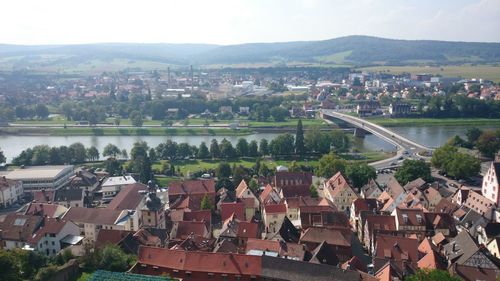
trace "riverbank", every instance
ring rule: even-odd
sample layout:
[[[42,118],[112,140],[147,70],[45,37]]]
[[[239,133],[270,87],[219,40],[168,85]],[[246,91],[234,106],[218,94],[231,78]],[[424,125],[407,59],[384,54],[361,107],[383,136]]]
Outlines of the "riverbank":
[[[0,130],[0,134],[5,135],[45,136],[243,136],[252,134],[254,132],[249,129],[236,129],[214,128],[188,128],[184,127],[176,128],[149,127],[141,128],[127,128],[111,127],[107,128],[99,127],[69,127],[65,128],[43,127],[2,127]]]
[[[392,127],[415,126],[486,126],[490,125],[493,126],[500,126],[500,119],[474,118],[388,118],[378,117],[376,118],[366,118],[366,120],[385,127]]]

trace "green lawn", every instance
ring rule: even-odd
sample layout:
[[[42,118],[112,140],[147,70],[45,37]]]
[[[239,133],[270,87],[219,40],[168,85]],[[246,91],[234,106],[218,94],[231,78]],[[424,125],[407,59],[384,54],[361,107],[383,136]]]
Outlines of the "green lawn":
[[[407,73],[429,73],[446,77],[480,78],[491,80],[496,82],[500,82],[500,66],[484,65],[474,65],[467,64],[463,65],[456,65],[431,67],[427,66],[379,66],[362,68],[359,70],[372,71],[379,71],[396,74]]]
[[[296,127],[298,120],[299,119],[287,119],[286,121],[282,122],[266,122],[252,121],[248,121],[248,125],[251,127]],[[319,126],[328,124],[324,121],[325,120],[320,119],[302,119],[302,123],[304,127],[311,126]]]
[[[470,125],[468,126],[481,125],[500,125],[500,119],[476,118],[412,118],[367,118],[367,120],[380,125],[388,127],[403,126],[447,126],[447,125],[451,126]]]

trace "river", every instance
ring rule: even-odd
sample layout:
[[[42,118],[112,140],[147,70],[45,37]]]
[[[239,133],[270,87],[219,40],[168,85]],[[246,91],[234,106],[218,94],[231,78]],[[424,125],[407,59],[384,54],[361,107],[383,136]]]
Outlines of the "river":
[[[202,141],[209,145],[212,139],[216,139],[220,142],[224,137],[235,145],[240,136],[32,136],[2,135],[0,138],[0,147],[9,162],[23,150],[36,145],[43,144],[51,146],[60,146],[64,145],[68,146],[76,142],[80,142],[87,147],[94,146],[101,152],[107,144],[112,143],[116,145],[121,149],[126,148],[129,152],[135,142],[140,141],[146,141],[150,147],[155,147],[159,144],[169,139],[178,143],[186,142],[192,145],[198,146]],[[389,128],[400,134],[425,145],[435,147],[442,145],[451,137],[457,134],[463,136],[468,127],[464,126],[422,126],[418,127],[395,127]],[[389,151],[393,151],[396,147],[372,135],[368,135],[363,139],[359,139],[354,142],[354,147],[361,151],[379,150]],[[270,141],[278,135],[277,133],[258,133],[243,137],[249,142],[253,140],[259,141],[264,138]],[[480,129],[496,129],[491,126],[485,126]]]

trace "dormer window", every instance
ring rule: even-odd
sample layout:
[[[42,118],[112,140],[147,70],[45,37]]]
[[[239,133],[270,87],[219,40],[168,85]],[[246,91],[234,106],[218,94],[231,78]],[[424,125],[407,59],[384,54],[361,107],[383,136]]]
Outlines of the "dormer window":
[[[403,221],[404,223],[408,223],[408,215],[407,214],[403,214],[402,217],[403,217]]]

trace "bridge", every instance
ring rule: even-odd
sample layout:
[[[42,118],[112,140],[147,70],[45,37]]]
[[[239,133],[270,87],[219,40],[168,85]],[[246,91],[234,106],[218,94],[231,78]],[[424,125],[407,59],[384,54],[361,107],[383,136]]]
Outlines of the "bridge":
[[[395,132],[381,126],[360,118],[349,115],[332,110],[321,110],[320,114],[323,119],[331,121],[340,120],[353,126],[356,128],[361,129],[374,135],[394,145],[397,149],[396,156],[383,160],[371,163],[370,164],[378,169],[396,165],[394,162],[403,158],[413,157],[416,158],[424,158],[418,152],[432,152],[435,148],[428,147],[411,140]]]

